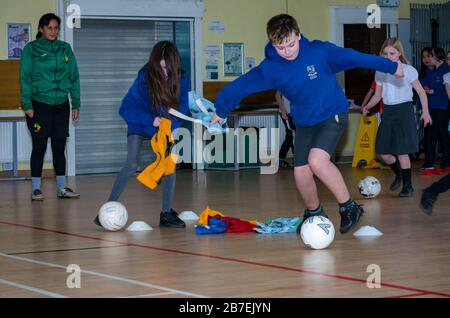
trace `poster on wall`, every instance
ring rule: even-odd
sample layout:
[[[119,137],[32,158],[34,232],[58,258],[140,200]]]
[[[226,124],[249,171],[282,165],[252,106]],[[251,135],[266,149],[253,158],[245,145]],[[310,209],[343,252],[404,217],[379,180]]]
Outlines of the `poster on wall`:
[[[218,71],[219,61],[218,59],[210,58],[206,60],[206,74],[207,80],[218,80]]]
[[[27,23],[7,23],[7,39],[8,59],[20,59],[24,47],[30,40],[31,24]]]
[[[223,56],[224,76],[239,76],[243,74],[243,50],[244,46],[243,43],[223,43]]]

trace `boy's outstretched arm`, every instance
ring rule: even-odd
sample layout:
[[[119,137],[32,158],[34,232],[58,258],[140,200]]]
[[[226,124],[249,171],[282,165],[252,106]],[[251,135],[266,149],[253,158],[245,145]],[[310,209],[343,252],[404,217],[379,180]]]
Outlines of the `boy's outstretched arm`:
[[[215,101],[216,113],[213,117],[211,125],[218,122],[221,123],[223,119],[227,117],[228,113],[235,109],[239,104],[240,101],[251,94],[267,90],[274,88],[268,76],[261,65],[256,67],[244,75],[233,81],[221,89]]]
[[[357,68],[373,69],[385,73],[393,74],[398,77],[403,77],[403,66],[399,63],[393,62],[386,58],[359,52],[353,49],[339,47],[331,43],[325,43],[326,54],[326,62],[331,72],[336,73],[350,69]]]

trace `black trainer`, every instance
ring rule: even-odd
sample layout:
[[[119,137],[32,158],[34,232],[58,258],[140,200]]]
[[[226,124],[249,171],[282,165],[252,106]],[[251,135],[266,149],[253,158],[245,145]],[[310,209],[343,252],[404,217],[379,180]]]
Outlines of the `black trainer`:
[[[172,208],[170,212],[161,212],[160,217],[160,227],[185,228],[184,227],[186,226],[185,222],[181,220],[178,216],[178,213],[174,210]]]
[[[364,212],[362,205],[360,205],[355,202],[353,202],[350,206],[346,207],[341,207],[339,212],[341,215],[340,233],[344,234],[345,233],[346,233],[356,226]]]
[[[97,215],[93,221],[94,223],[95,224],[101,227],[102,227],[102,226],[99,220],[99,216]]]
[[[423,212],[427,214],[427,215],[431,215],[433,211],[433,206],[437,199],[438,195],[434,193],[424,190],[420,201],[420,206]]]
[[[399,197],[409,197],[413,195],[414,190],[412,186],[412,184],[407,184],[409,183],[405,184],[404,185],[400,193],[399,192]]]
[[[322,216],[328,218],[328,215],[324,212],[323,208],[320,208],[320,210],[316,212],[312,212],[306,209],[304,212],[304,215],[302,221],[297,228],[297,233],[300,234],[301,228],[301,227],[306,220],[307,219],[314,216]]]
[[[402,176],[400,175],[396,175],[396,176],[393,182],[390,186],[390,190],[393,191],[397,190],[402,184]]]

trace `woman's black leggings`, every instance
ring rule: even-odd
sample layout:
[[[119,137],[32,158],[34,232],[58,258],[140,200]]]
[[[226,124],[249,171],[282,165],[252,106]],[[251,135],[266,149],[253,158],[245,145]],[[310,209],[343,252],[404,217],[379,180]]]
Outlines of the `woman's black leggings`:
[[[42,173],[44,157],[47,149],[48,138],[45,138],[32,136],[33,149],[31,155],[31,171],[32,177],[41,177]],[[65,146],[66,148],[66,137],[51,137],[51,144],[53,156],[53,165],[57,176],[65,175],[66,169]]]

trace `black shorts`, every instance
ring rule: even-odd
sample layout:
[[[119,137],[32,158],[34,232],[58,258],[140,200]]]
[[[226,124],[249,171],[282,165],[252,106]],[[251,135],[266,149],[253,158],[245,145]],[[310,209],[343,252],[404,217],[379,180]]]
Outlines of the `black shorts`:
[[[307,165],[310,151],[313,148],[318,148],[327,152],[332,157],[338,142],[344,130],[348,124],[348,113],[340,113],[316,125],[307,127],[302,127],[296,126],[295,144],[294,165],[296,167]]]
[[[50,105],[32,100],[32,104],[34,112],[34,117],[32,118],[26,116],[27,125],[30,132],[33,137],[43,138],[54,137],[69,137],[70,104],[68,100],[62,104],[56,105]]]

